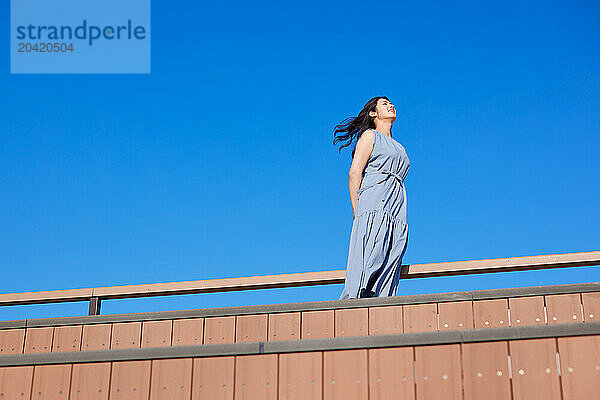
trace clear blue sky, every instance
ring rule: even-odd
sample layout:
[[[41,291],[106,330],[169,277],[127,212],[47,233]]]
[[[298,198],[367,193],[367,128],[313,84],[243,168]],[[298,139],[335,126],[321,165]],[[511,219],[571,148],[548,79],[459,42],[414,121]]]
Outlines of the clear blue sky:
[[[407,178],[409,241],[404,264],[600,250],[600,222],[598,200],[600,193],[600,7],[595,2],[473,2],[425,4],[421,2],[172,2],[152,2],[152,72],[148,75],[10,75],[9,70],[9,6],[2,7],[0,98],[0,293],[33,291],[345,269],[352,218],[347,176],[351,160],[349,147],[340,154],[332,144],[334,124],[357,113],[371,96],[388,95],[399,112],[391,134],[406,148],[412,164]],[[102,313],[114,313],[338,299],[342,285],[319,287],[103,302]],[[433,293],[464,290],[600,281],[599,267],[402,281],[397,294]],[[87,314],[87,303],[0,308],[0,320]]]

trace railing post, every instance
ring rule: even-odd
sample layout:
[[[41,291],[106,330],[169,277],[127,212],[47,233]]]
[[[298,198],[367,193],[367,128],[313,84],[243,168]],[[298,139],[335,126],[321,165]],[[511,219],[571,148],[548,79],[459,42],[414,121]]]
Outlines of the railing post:
[[[90,300],[89,311],[89,315],[100,315],[100,311],[101,301],[100,297],[91,297]]]

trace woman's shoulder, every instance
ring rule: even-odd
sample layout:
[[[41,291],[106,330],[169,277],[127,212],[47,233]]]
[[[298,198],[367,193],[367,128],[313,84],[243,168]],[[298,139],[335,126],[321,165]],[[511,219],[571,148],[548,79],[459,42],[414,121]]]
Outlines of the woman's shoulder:
[[[358,140],[360,142],[365,142],[369,144],[369,146],[373,146],[376,141],[376,137],[375,130],[373,129],[369,128],[365,130],[364,130],[360,136]]]
[[[358,138],[357,142],[357,146],[365,146],[372,147],[374,144],[375,139],[374,138],[374,132],[372,129],[368,129],[364,131],[363,131],[361,135]]]
[[[370,142],[371,141],[373,140],[375,133],[374,129],[368,128],[361,133],[359,140],[363,138],[368,138]]]
[[[364,154],[366,159],[370,158],[372,152],[375,147],[375,137],[374,130],[370,129],[366,129],[360,136],[357,141],[356,150]]]
[[[370,155],[375,145],[375,137],[374,133],[372,129],[368,129],[362,132],[356,143],[356,148],[361,150],[363,152],[368,152]]]

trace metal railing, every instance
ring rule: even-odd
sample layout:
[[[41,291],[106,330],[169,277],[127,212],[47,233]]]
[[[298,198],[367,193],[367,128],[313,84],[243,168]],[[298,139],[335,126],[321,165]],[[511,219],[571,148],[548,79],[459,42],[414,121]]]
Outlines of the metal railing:
[[[346,270],[312,272],[233,278],[117,286],[4,294],[0,294],[0,306],[89,301],[89,315],[100,315],[101,300],[209,293],[279,288],[339,284],[344,283]],[[402,265],[401,279],[463,275],[487,273],[600,265],[600,251],[517,257],[422,264]]]

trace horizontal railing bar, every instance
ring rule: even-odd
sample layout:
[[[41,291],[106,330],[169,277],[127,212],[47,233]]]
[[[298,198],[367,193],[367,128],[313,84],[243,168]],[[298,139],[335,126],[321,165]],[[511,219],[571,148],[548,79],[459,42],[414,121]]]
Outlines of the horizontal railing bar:
[[[324,351],[432,345],[530,339],[537,338],[600,335],[600,322],[563,324],[519,327],[487,328],[468,330],[456,330],[437,332],[428,332],[319,339],[309,339],[261,342],[221,344],[108,350],[7,355],[0,356],[0,367],[11,366],[100,362],[201,357],[230,356],[256,354],[271,354],[316,351]]]
[[[249,290],[295,287],[319,285],[340,284],[344,282],[346,270],[324,271],[247,277],[146,284],[91,288],[5,294],[0,294],[0,306],[52,303],[75,301],[89,301],[93,296],[103,300],[176,295],[182,295]],[[445,276],[546,268],[559,268],[596,265],[600,264],[600,251],[587,252],[477,260],[424,264],[416,264],[402,267],[402,278],[415,278],[433,276]]]
[[[460,275],[482,273],[505,272],[542,269],[591,266],[600,264],[600,251],[587,252],[546,255],[528,256],[494,259],[490,259],[420,264],[410,266],[406,277],[415,278]]]
[[[89,301],[91,297],[98,297],[103,300],[178,295],[182,295],[277,288],[294,287],[343,283],[345,278],[342,274],[346,274],[345,271],[329,271],[272,275],[237,278],[231,278],[162,283],[130,285],[81,289],[72,289],[52,291],[15,293],[11,294],[0,294],[0,306],[36,304],[83,301]]]
[[[171,295],[179,295],[236,291],[295,287],[344,283],[346,270],[340,271],[326,271],[299,273],[233,278],[163,283],[94,288],[93,294],[104,299],[117,299],[139,297]]]
[[[73,302],[82,301],[89,301],[93,294],[93,288],[87,288],[83,289],[70,289],[47,291],[0,294],[0,306],[19,305],[54,303]]]

